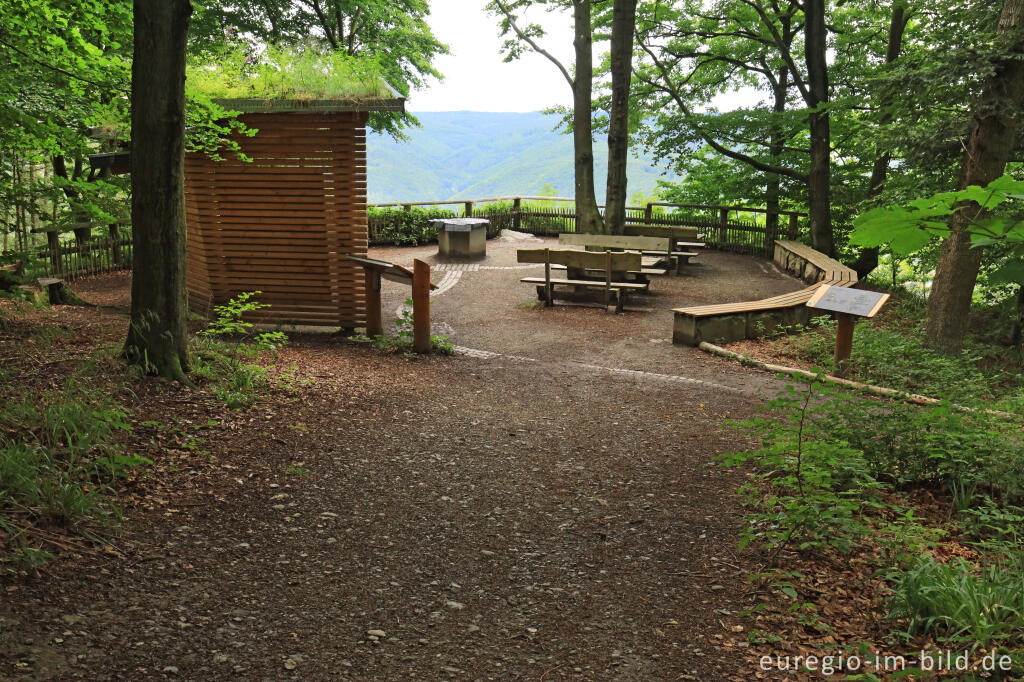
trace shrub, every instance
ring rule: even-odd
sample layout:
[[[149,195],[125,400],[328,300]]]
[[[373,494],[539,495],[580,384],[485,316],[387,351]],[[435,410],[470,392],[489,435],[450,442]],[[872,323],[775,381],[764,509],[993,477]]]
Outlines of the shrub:
[[[255,403],[259,394],[269,388],[270,383],[266,369],[257,362],[261,352],[277,350],[288,342],[287,336],[279,330],[258,332],[255,324],[244,319],[245,314],[270,307],[269,304],[259,303],[252,299],[261,291],[241,293],[226,304],[214,308],[215,316],[206,329],[199,332],[194,340],[193,370],[195,378],[215,382],[214,392],[217,397],[233,409],[247,407]]]
[[[436,240],[438,229],[436,225],[430,221],[437,218],[455,218],[455,213],[449,210],[431,209],[423,209],[414,207],[408,211],[402,209],[384,208],[370,208],[368,214],[371,244],[394,244],[400,246],[416,246]]]

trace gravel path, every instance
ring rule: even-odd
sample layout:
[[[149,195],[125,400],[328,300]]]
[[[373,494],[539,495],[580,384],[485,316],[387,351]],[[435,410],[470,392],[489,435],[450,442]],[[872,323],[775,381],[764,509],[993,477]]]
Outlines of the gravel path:
[[[0,676],[13,679],[378,680],[745,680],[755,672],[744,662],[746,621],[737,614],[751,603],[735,548],[742,513],[733,494],[743,475],[714,465],[714,456],[750,445],[721,421],[748,415],[775,386],[773,379],[670,344],[670,306],[705,300],[733,300],[785,291],[793,282],[754,260],[712,253],[691,277],[655,281],[647,309],[616,316],[581,307],[535,308],[505,245],[491,243],[487,269],[468,269],[434,302],[434,324],[467,351],[454,357],[409,360],[315,336],[299,336],[282,352],[280,366],[292,366],[296,387],[247,413],[217,415],[219,425],[204,430],[211,465],[190,472],[187,465],[166,484],[184,493],[171,500],[152,494],[127,513],[125,546],[132,548],[130,560],[91,557],[46,581],[9,585],[0,610]],[[373,255],[408,262],[432,249],[377,250]],[[189,393],[170,386],[159,397],[160,405],[189,402]],[[728,297],[712,298],[724,276],[744,281]],[[402,305],[402,289],[388,284],[385,311]],[[200,422],[211,415],[190,406],[177,415]]]

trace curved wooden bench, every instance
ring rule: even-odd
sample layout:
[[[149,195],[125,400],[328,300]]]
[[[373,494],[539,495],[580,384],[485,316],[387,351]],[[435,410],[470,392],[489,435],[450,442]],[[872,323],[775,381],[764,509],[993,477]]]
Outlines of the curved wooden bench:
[[[807,302],[822,285],[849,287],[857,283],[856,272],[831,258],[798,242],[776,240],[774,263],[812,285],[800,290],[760,300],[675,309],[673,339],[676,344],[699,345],[702,341],[724,342],[753,338],[794,326],[807,324],[812,316],[824,312],[806,307]]]

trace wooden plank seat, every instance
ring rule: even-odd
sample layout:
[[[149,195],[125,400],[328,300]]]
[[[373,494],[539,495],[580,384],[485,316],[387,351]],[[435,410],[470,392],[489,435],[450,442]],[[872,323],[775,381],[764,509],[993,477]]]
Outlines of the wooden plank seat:
[[[678,262],[671,253],[672,245],[668,237],[655,237],[620,235],[601,235],[577,233],[561,233],[559,237],[559,244],[566,246],[582,246],[588,249],[603,251],[617,251],[621,250],[636,251],[649,258],[642,262],[642,267],[649,270],[646,275],[656,274],[663,275],[678,268]]]
[[[806,307],[807,302],[822,285],[853,287],[857,282],[856,272],[833,259],[803,244],[777,239],[774,260],[781,267],[805,280],[810,286],[796,291],[760,300],[690,307],[675,309],[673,340],[678,344],[699,345],[702,341],[725,342],[756,337],[788,328],[807,324],[812,316],[823,312]]]
[[[692,264],[692,260],[699,255],[694,249],[704,249],[707,245],[699,239],[698,229],[694,227],[671,225],[644,224],[640,225],[625,225],[625,234],[632,235],[665,238],[670,239],[670,255],[676,257],[676,274],[680,273],[682,266]]]
[[[674,225],[644,224],[626,224],[624,229],[626,235],[666,238],[672,239],[675,244],[686,241],[694,243],[699,239],[698,228],[694,227]]]
[[[671,251],[670,253],[671,259],[669,265],[674,261],[675,269],[675,274],[680,274],[682,264],[683,265],[688,265],[692,264],[692,259],[697,258],[700,254],[693,251]],[[641,252],[645,255],[653,255],[662,254],[660,252],[645,251],[647,252]]]
[[[628,292],[646,290],[650,283],[625,281],[625,273],[641,271],[641,256],[639,252],[594,252],[545,248],[541,249],[518,249],[517,260],[521,263],[543,263],[545,267],[544,277],[527,277],[520,279],[522,283],[537,285],[538,298],[548,305],[553,305],[555,287],[572,287],[575,293],[588,289],[604,292],[604,306],[608,311],[621,312]],[[552,265],[566,266],[567,278],[552,278]],[[601,273],[601,278],[586,278],[587,272]]]
[[[652,267],[642,267],[638,270],[634,271],[626,271],[622,273],[613,273],[613,279],[617,278],[644,284],[646,285],[643,291],[648,291],[650,283],[649,276],[662,276],[668,273],[668,268]],[[599,279],[603,277],[603,269],[584,269],[584,279]],[[568,270],[568,267],[564,265],[554,264],[551,266],[553,270]]]
[[[802,243],[790,240],[776,240],[773,261],[782,269],[802,279],[809,284],[826,280],[855,283],[858,279],[855,271],[832,258]]]

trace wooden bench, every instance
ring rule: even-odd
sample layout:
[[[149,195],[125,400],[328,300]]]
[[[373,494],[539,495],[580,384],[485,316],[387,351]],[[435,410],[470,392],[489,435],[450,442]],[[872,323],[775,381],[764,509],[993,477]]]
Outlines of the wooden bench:
[[[854,283],[858,280],[856,272],[850,268],[802,243],[789,240],[776,240],[773,260],[777,266],[810,284],[827,280],[837,282],[849,281]]]
[[[821,285],[852,287],[858,282],[856,272],[823,254],[796,242],[776,240],[775,262],[788,271],[799,275],[812,285],[800,290],[761,300],[675,309],[673,341],[681,344],[698,345],[703,341],[719,343],[757,337],[789,327],[807,324],[812,316],[824,313],[805,306]]]
[[[667,238],[658,238],[621,235],[604,235],[577,233],[564,233],[559,235],[559,244],[566,246],[580,246],[601,251],[636,251],[649,258],[643,259],[635,277],[640,281],[646,281],[650,275],[665,275],[676,263],[671,253],[671,241]]]
[[[576,292],[587,289],[598,290],[604,292],[604,305],[608,311],[622,312],[627,292],[646,290],[649,284],[625,281],[625,272],[640,270],[641,256],[640,252],[594,252],[543,248],[539,249],[518,249],[517,254],[518,263],[541,263],[545,265],[545,277],[527,277],[520,279],[522,283],[537,285],[538,299],[544,301],[547,306],[553,305],[555,286],[570,286]],[[564,278],[552,278],[552,265],[566,265],[568,276]],[[603,274],[603,279],[587,279],[586,272],[599,272]]]
[[[682,226],[647,224],[631,225],[627,224],[624,229],[627,235],[667,238],[671,241],[671,255],[676,258],[676,275],[680,272],[681,266],[690,264],[700,254],[695,250],[705,248],[706,244],[699,240],[698,228]]]

